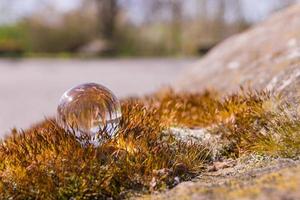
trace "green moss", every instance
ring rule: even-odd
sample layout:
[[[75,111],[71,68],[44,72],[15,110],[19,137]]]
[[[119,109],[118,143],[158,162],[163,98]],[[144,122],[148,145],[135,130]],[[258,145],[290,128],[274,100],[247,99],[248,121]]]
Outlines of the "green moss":
[[[206,128],[213,134],[221,134],[221,142],[229,142],[232,147],[224,149],[226,156],[235,158],[242,154],[253,152],[288,157],[297,156],[299,152],[299,121],[296,116],[291,116],[283,104],[277,105],[276,100],[272,95],[262,92],[240,93],[223,99],[219,98],[217,93],[209,91],[199,94],[175,93],[169,90],[138,99],[126,99],[122,101],[122,109],[123,117],[120,129],[117,137],[97,148],[89,147],[83,148],[74,138],[59,127],[53,119],[49,119],[23,132],[15,131],[0,144],[0,198],[29,199],[43,198],[56,199],[77,199],[124,198],[137,193],[146,193],[173,187],[180,181],[187,180],[201,173],[210,161],[208,148],[199,143],[188,143],[180,141],[173,136],[164,134],[165,130],[172,126],[177,126],[193,128]]]

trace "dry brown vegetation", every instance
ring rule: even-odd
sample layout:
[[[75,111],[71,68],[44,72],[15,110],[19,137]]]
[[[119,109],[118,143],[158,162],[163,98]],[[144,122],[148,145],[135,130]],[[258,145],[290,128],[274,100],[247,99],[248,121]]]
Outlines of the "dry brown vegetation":
[[[284,157],[297,157],[300,149],[300,139],[299,135],[300,125],[297,114],[291,112],[288,104],[280,102],[280,99],[266,92],[242,92],[223,98],[218,97],[217,93],[209,91],[199,94],[176,93],[170,90],[166,90],[143,98],[130,98],[122,101],[122,109],[123,117],[117,137],[96,148],[92,146],[82,147],[75,139],[73,135],[66,132],[58,126],[54,119],[49,119],[25,131],[19,131],[13,130],[11,135],[1,142],[0,151],[0,198],[5,199],[68,199],[72,198],[79,199],[124,198],[139,193],[147,193],[173,187],[180,181],[187,180],[201,173],[211,161],[210,148],[199,142],[192,142],[181,141],[167,131],[171,127],[205,128],[213,135],[221,135],[220,143],[226,144],[222,150],[222,157],[236,158],[243,154],[253,153]]]

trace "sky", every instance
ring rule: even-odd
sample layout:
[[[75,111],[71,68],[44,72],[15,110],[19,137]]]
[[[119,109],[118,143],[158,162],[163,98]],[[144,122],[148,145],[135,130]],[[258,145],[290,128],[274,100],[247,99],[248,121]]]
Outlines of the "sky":
[[[56,10],[60,12],[65,12],[77,8],[80,4],[81,0],[0,0],[0,24],[6,23],[13,22],[22,17],[30,14],[48,6],[52,7]],[[247,20],[255,22],[265,18],[277,5],[280,0],[240,0],[242,4],[242,8]],[[129,18],[138,23],[143,20],[144,16],[143,4],[146,0],[122,0],[120,1],[127,5]],[[197,7],[195,5],[199,0],[185,0],[186,4],[185,9],[190,13],[196,12]],[[234,19],[234,13],[227,13],[226,17],[229,21]],[[212,9],[214,4],[211,4]],[[285,0],[281,0],[282,3]]]
[[[34,12],[46,7],[47,5],[52,6],[57,10],[61,12],[65,12],[71,10],[75,8],[80,4],[80,0],[0,0],[0,23],[3,23],[12,22],[22,17],[29,15]]]

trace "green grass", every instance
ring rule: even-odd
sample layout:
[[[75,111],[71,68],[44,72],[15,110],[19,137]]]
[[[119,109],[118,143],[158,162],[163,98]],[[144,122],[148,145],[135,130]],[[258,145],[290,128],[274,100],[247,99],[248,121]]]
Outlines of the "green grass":
[[[300,141],[299,136],[300,124],[297,115],[291,112],[292,108],[285,103],[279,103],[278,99],[266,92],[242,92],[229,96],[225,99],[221,99],[216,92],[208,91],[200,94],[176,93],[169,90],[159,92],[150,96],[139,98],[131,98],[122,100],[122,109],[123,117],[117,137],[96,148],[89,146],[84,148],[75,140],[74,136],[61,129],[53,119],[49,119],[25,131],[12,131],[12,134],[2,141],[0,147],[0,197],[4,199],[12,198],[17,199],[98,199],[111,197],[117,199],[124,198],[139,193],[147,193],[167,189],[175,186],[180,181],[188,180],[200,174],[207,166],[211,162],[210,149],[201,143],[180,141],[170,134],[166,134],[169,127],[205,128],[212,134],[221,135],[220,143],[225,143],[221,153],[225,157],[237,158],[243,154],[256,153],[284,157],[297,157],[299,153]]]
[[[4,26],[0,26],[0,56],[21,56],[23,52],[24,52],[26,47],[25,30],[23,26],[21,25],[8,25]]]

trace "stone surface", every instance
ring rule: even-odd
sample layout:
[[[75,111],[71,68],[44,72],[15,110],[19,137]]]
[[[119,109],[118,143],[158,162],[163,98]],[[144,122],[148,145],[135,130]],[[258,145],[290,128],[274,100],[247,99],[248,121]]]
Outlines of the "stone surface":
[[[198,129],[192,129],[180,127],[172,127],[167,132],[167,134],[171,134],[175,136],[176,139],[186,142],[198,143],[204,146],[209,150],[212,160],[217,160],[220,156],[220,154],[223,148],[227,145],[226,141],[225,141],[221,139],[221,135],[214,135],[209,132],[208,128]]]
[[[226,40],[217,46],[202,59],[188,69],[176,86],[181,90],[198,91],[207,88],[213,88],[218,90],[225,94],[239,90],[240,86],[249,87],[260,90],[267,89],[282,94],[295,101],[299,95],[300,75],[300,4],[297,4],[276,14],[265,21],[243,33],[234,36]]]
[[[248,157],[239,159],[236,164],[228,167],[223,167],[216,170],[207,171],[193,181],[185,182],[180,184],[170,191],[155,195],[144,196],[140,199],[178,199],[191,200],[218,199],[227,200],[252,199],[266,200],[271,199],[277,200],[284,199],[299,199],[300,194],[299,190],[300,180],[300,166],[299,161],[294,161],[290,159],[279,159],[265,158],[257,156]]]

